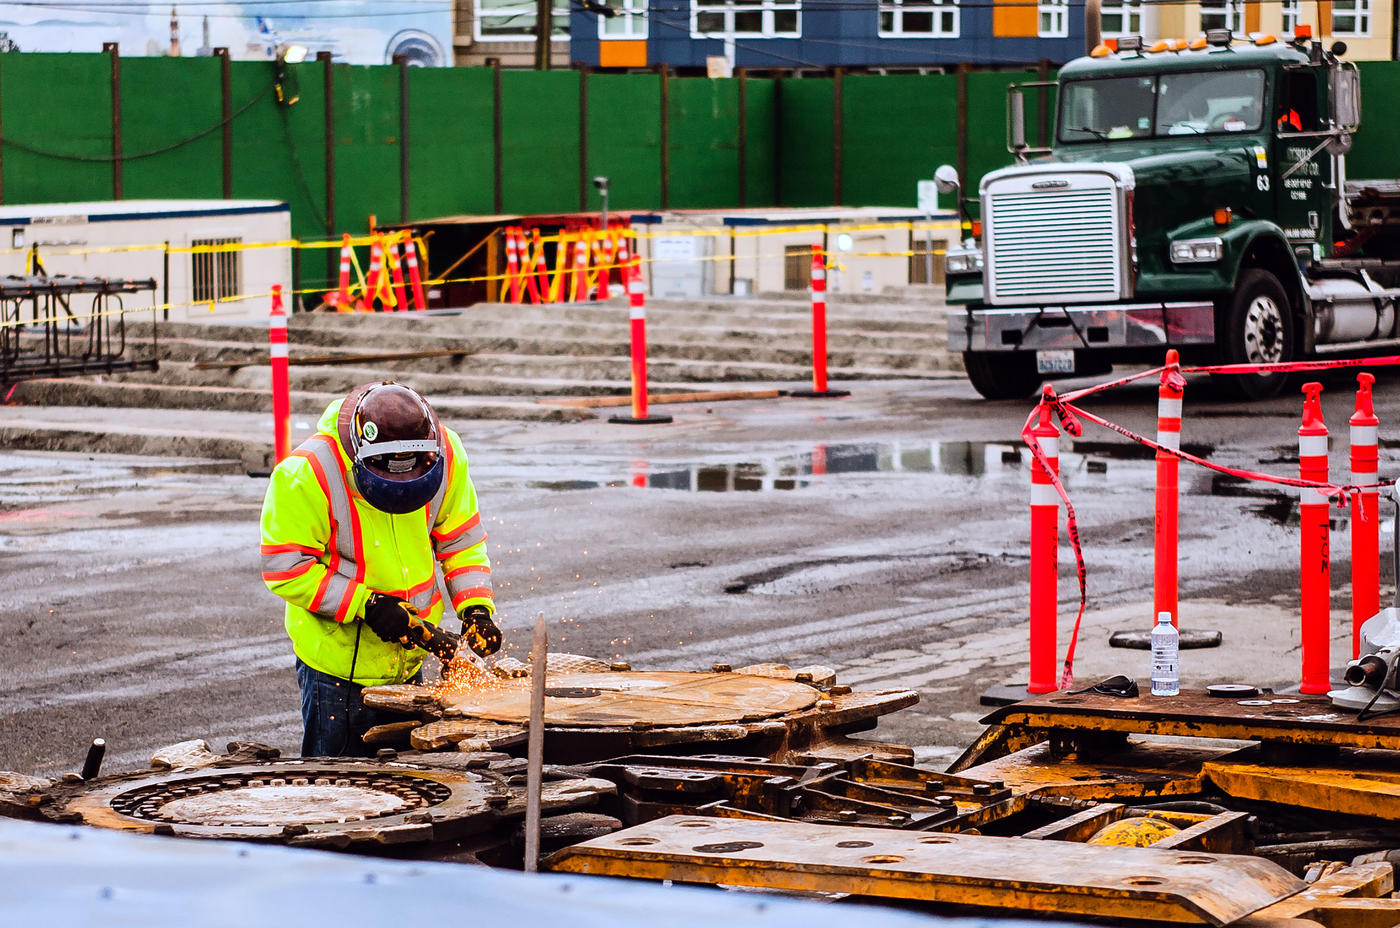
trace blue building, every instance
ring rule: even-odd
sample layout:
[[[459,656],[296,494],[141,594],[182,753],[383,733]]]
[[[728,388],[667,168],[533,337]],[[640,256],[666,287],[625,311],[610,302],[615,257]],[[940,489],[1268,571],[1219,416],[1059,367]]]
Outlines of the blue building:
[[[597,70],[667,67],[679,73],[723,74],[737,67],[760,73],[833,68],[907,70],[950,67],[963,63],[980,67],[1017,66],[1046,59],[1059,63],[1084,53],[1084,0],[752,0],[586,0],[569,11],[569,60]],[[1112,34],[1116,19],[1129,20],[1138,4],[1104,5],[1106,33]]]

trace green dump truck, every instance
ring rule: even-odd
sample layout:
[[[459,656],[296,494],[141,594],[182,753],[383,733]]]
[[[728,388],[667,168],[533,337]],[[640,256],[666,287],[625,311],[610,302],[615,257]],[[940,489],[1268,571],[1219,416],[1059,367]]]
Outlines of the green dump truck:
[[[1326,50],[1306,34],[1238,40],[1223,29],[1194,42],[1144,42],[1131,37],[1065,64],[1052,88],[1056,113],[1052,146],[1034,149],[1024,144],[1024,97],[1032,85],[1013,86],[1009,93],[1009,143],[1018,163],[986,174],[977,193],[981,227],[946,255],[949,349],[962,351],[971,384],[987,398],[1028,397],[1044,380],[1105,373],[1116,363],[1161,363],[1167,348],[1178,348],[1185,363],[1282,362],[1400,343],[1396,312],[1400,283],[1400,180],[1348,180],[1345,157],[1360,122],[1360,76],[1339,42]],[[1274,373],[1222,379],[1233,391],[1253,399],[1281,390],[1287,375]],[[956,190],[957,172],[946,165],[936,172],[941,190]]]

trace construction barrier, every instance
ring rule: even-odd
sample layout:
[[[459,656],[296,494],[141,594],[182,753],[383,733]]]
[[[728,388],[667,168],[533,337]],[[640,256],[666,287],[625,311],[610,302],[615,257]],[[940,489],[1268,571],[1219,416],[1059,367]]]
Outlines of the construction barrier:
[[[274,462],[281,462],[291,451],[288,337],[286,316],[283,306],[282,289],[280,285],[273,285],[269,323],[271,381],[272,392],[274,433]]]
[[[1052,407],[1047,403],[1041,403],[1038,420],[1032,432],[1042,453],[1033,461],[1030,505],[1031,529],[1029,623],[1030,672],[1028,693],[1044,693],[1056,690],[1055,671],[1057,649],[1059,501],[1053,482],[1059,478],[1059,432],[1051,417]]]
[[[655,423],[659,424],[672,422],[672,417],[664,415],[648,415],[647,392],[645,286],[639,261],[634,258],[628,269],[628,282],[630,329],[632,415],[628,417],[619,416],[611,417],[610,421],[627,424]]]
[[[1082,398],[1146,378],[1195,373],[1249,375],[1400,365],[1400,355],[1356,359],[1258,364],[1213,365],[1183,368],[1170,364],[1062,395],[1046,384],[1039,403],[1020,433],[1032,456],[1032,499],[1043,504],[1047,482],[1066,509],[1067,532],[1075,557],[1080,597],[1079,610],[1064,660],[1059,689],[1072,685],[1074,653],[1087,602],[1086,571],[1074,508],[1058,474],[1058,436],[1050,416],[1052,411],[1067,434],[1080,436],[1084,419],[1159,452],[1237,478],[1271,483],[1298,489],[1303,528],[1300,568],[1302,667],[1300,687],[1303,693],[1321,693],[1329,690],[1330,552],[1328,505],[1352,505],[1354,500],[1394,482],[1380,480],[1342,485],[1330,484],[1327,467],[1327,432],[1320,405],[1321,384],[1307,383],[1302,424],[1299,429],[1300,477],[1292,478],[1218,465],[1178,449],[1179,439],[1151,440],[1076,405]],[[1056,603],[1046,596],[1058,574],[1058,563],[1047,569],[1046,559],[1058,553],[1049,542],[1048,518],[1033,505],[1031,555],[1031,680],[1037,686],[1045,686],[1043,669],[1047,616]],[[1370,394],[1371,374],[1361,374],[1357,405],[1361,439],[1371,438],[1364,429],[1374,420]],[[1373,552],[1370,565],[1363,577],[1379,576]],[[1367,590],[1368,602],[1378,602],[1378,591]],[[1369,452],[1362,450],[1356,459],[1365,460]],[[1356,470],[1358,480],[1367,472]]]
[[[1352,659],[1360,656],[1360,626],[1379,611],[1379,540],[1378,495],[1375,486],[1351,494],[1351,516],[1350,521],[1352,580]],[[1362,372],[1357,375],[1358,384],[1354,412],[1349,421],[1351,482],[1357,485],[1375,484],[1378,473],[1378,419],[1373,410],[1372,385],[1375,379],[1371,373]]]

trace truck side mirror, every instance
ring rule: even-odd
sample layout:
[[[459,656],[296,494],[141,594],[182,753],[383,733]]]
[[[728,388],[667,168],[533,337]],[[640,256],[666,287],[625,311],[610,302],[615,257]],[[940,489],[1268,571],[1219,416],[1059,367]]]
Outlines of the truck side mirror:
[[[1024,93],[1019,89],[1013,89],[1009,95],[1008,134],[1011,150],[1019,153],[1027,147],[1025,133],[1025,114]]]
[[[934,179],[938,192],[945,194],[950,194],[956,192],[960,186],[957,170],[951,165],[945,164],[938,167],[934,173]]]
[[[1354,67],[1341,66],[1332,72],[1330,78],[1331,118],[1335,128],[1353,133],[1359,126],[1361,121],[1361,107],[1359,73]]]

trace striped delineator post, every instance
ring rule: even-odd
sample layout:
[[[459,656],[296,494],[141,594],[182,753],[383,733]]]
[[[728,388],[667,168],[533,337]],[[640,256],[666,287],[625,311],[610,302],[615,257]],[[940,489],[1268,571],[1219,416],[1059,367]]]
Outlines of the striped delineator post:
[[[1044,401],[1039,408],[1039,420],[1032,433],[1047,459],[1049,470],[1036,459],[1032,459],[1030,507],[1031,527],[1029,622],[1030,667],[1028,692],[1033,694],[1056,691],[1056,640],[1058,597],[1058,544],[1060,499],[1049,474],[1059,472],[1059,433],[1052,416],[1052,406]]]
[[[423,288],[416,247],[412,237],[409,237],[405,244],[405,254],[409,280],[414,302],[414,308],[419,311],[427,310],[427,306]]]
[[[624,424],[667,423],[673,421],[671,416],[648,414],[647,395],[645,285],[639,259],[634,257],[631,262],[626,276],[629,299],[632,398],[632,416],[610,416],[610,421]]]
[[[394,303],[393,311],[407,311],[407,303],[402,263],[399,258],[399,242],[397,237],[389,239],[386,249],[386,262],[390,270],[393,287],[391,292]]]
[[[1351,493],[1350,520],[1352,573],[1352,659],[1359,657],[1361,624],[1379,612],[1379,546],[1378,489],[1371,488]],[[1355,485],[1375,484],[1378,474],[1378,419],[1373,409],[1372,386],[1375,379],[1371,373],[1362,372],[1357,375],[1358,385],[1354,412],[1349,421],[1351,482]]]
[[[352,260],[351,253],[351,237],[349,233],[344,233],[343,236],[338,278],[338,290],[337,309],[342,312],[352,311],[350,292],[350,277]]]
[[[374,300],[379,297],[382,285],[383,263],[383,251],[380,236],[375,236],[371,245],[369,270],[366,279],[365,288],[364,311],[374,311]]]
[[[810,272],[811,286],[813,385],[811,390],[792,391],[789,395],[800,397],[835,397],[850,396],[849,391],[827,389],[827,357],[826,286],[827,271],[824,251],[821,245],[813,246]]]
[[[280,284],[273,284],[271,306],[269,318],[270,358],[274,429],[274,463],[281,461],[291,452],[288,343],[287,320],[283,307],[282,288]]]
[[[508,300],[512,303],[522,303],[524,283],[523,276],[520,271],[519,250],[520,243],[516,233],[516,227],[506,227],[503,234],[506,254],[506,277]]]
[[[1301,669],[1300,692],[1304,694],[1324,694],[1330,690],[1329,671],[1330,577],[1329,497],[1313,488],[1299,488],[1301,535],[1300,583],[1301,591]],[[1320,398],[1323,386],[1315,381],[1304,385],[1305,402],[1299,431],[1299,479],[1322,483],[1328,480],[1328,433],[1323,417]]]
[[[1156,463],[1153,617],[1165,611],[1171,614],[1173,624],[1179,627],[1178,605],[1179,589],[1178,563],[1179,493],[1179,459],[1166,451],[1158,450],[1155,457]],[[1171,348],[1166,355],[1165,367],[1161,375],[1158,394],[1157,445],[1179,451],[1184,388],[1184,380],[1180,373],[1178,352]]]

